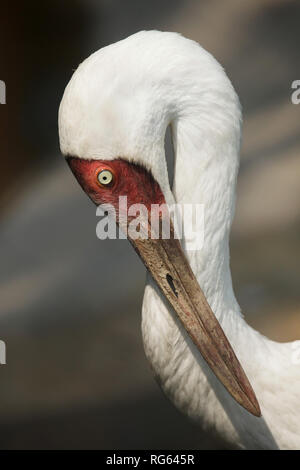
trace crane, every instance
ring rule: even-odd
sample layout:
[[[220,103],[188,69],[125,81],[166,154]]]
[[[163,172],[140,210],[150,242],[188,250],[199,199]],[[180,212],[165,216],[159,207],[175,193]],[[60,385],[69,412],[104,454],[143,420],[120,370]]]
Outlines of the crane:
[[[59,109],[59,133],[61,150],[79,183],[95,204],[109,204],[116,209],[117,223],[125,225],[124,212],[118,208],[119,196],[127,196],[128,205],[143,203],[147,208],[155,204],[204,204],[204,244],[200,247],[197,237],[192,243],[192,249],[184,249],[188,228],[184,225],[182,243],[175,237],[172,222],[170,238],[128,238],[148,269],[142,309],[142,331],[145,353],[160,385],[173,404],[213,437],[216,433],[228,447],[247,449],[300,449],[300,369],[292,360],[296,343],[275,343],[251,328],[244,319],[233,291],[229,260],[229,234],[234,213],[236,180],[238,171],[241,130],[241,110],[238,97],[222,66],[197,43],[176,33],[155,31],[141,31],[95,52],[77,68],[65,90]],[[170,188],[164,146],[164,138],[167,127],[171,126],[174,149],[174,183]],[[141,225],[150,234],[151,222],[146,215]],[[162,220],[171,216],[165,212],[160,215]]]

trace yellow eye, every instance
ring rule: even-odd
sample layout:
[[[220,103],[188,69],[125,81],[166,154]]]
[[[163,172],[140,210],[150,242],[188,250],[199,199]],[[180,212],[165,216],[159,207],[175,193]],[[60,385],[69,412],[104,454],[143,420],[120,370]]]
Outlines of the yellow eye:
[[[101,171],[97,174],[97,176],[98,182],[103,186],[107,186],[112,184],[113,180],[114,177],[112,172],[106,169],[105,169]]]

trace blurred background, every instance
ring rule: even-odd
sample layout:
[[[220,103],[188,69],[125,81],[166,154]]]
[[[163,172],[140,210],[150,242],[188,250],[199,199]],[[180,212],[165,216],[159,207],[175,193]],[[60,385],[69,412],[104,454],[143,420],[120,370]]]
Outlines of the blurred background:
[[[0,366],[0,448],[146,448],[210,448],[210,443],[199,431],[174,409],[159,390],[144,356],[140,328],[140,314],[145,275],[144,267],[126,241],[97,241],[95,209],[69,171],[59,151],[57,128],[57,111],[65,87],[77,65],[91,53],[101,47],[143,29],[175,30],[199,42],[223,64],[241,99],[244,115],[244,128],[236,214],[231,241],[231,263],[236,294],[248,322],[273,340],[286,341],[300,338],[300,134],[300,107],[291,103],[291,82],[299,78],[300,2],[285,0],[253,0],[247,3],[236,0],[150,0],[63,0],[42,1],[28,0],[21,2],[7,2],[1,6],[0,31],[0,79],[7,83],[7,105],[0,105],[1,182],[0,187],[0,338],[7,344],[7,365]]]

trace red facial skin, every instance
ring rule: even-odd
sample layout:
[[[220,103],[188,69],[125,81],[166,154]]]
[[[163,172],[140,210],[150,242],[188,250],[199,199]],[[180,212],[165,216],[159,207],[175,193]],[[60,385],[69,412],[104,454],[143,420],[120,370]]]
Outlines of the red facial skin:
[[[67,161],[71,169],[77,180],[85,192],[96,205],[103,204],[112,204],[116,210],[119,202],[119,196],[127,196],[127,203],[128,207],[135,203],[144,204],[149,211],[151,204],[165,204],[165,198],[158,184],[154,179],[150,172],[139,165],[120,159],[116,159],[111,161],[99,160],[87,160],[74,157],[67,157]],[[107,186],[101,186],[97,178],[98,172],[105,169],[111,171],[114,176],[112,184]]]

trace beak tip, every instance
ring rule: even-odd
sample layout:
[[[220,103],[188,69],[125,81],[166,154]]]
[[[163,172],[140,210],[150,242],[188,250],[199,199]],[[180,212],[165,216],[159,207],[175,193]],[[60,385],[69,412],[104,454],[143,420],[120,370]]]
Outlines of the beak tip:
[[[257,402],[257,406],[254,409],[254,416],[258,417],[258,418],[262,416],[261,410],[259,405]]]
[[[254,393],[254,391],[251,398],[251,400],[249,399],[247,406],[244,406],[245,409],[253,415],[258,418],[262,416],[260,406]]]

